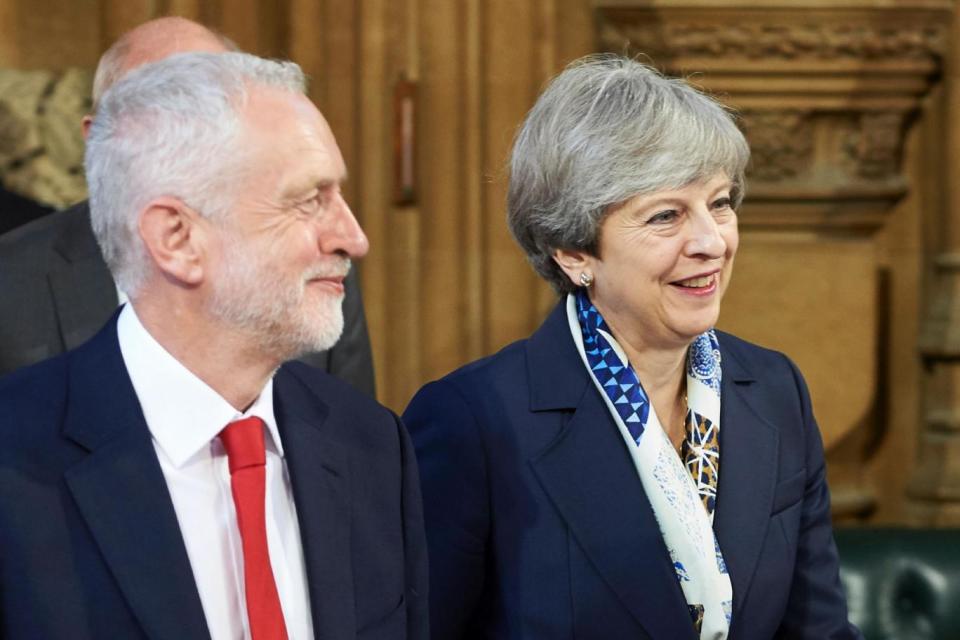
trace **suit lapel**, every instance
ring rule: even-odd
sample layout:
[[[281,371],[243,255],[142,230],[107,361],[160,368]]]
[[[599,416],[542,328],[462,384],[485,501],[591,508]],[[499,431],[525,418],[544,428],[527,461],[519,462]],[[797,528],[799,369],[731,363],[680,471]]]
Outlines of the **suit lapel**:
[[[141,411],[120,354],[114,319],[94,340],[74,353],[71,359],[69,402],[63,434],[90,451],[89,455],[65,474],[66,484],[128,603],[147,635],[156,640],[209,639],[209,633],[175,512]]]
[[[734,597],[734,621],[745,600],[769,524],[777,472],[779,440],[776,428],[765,420],[750,404],[762,389],[747,368],[724,349],[721,336],[723,368],[720,440],[720,471],[714,529],[731,577]]]
[[[58,319],[61,336],[65,349],[75,348],[90,338],[103,324],[117,306],[116,290],[111,276],[104,262],[90,227],[89,210],[86,201],[58,215],[63,218],[52,246],[56,254],[51,262],[47,275]]]
[[[677,640],[695,637],[685,602],[654,515],[626,446],[602,399],[591,383],[570,336],[564,306],[562,302],[530,341],[527,349],[531,390],[531,407],[534,411],[574,409],[573,415],[556,442],[531,462],[535,473],[576,539],[599,573],[648,634],[654,639]]]
[[[346,640],[355,636],[354,593],[350,536],[351,510],[349,480],[349,461],[347,451],[334,437],[338,430],[350,428],[339,415],[331,414],[328,406],[288,371],[281,369],[275,379],[275,410],[292,484],[306,567],[315,637],[327,640]]]
[[[685,637],[693,638],[693,629],[660,531],[629,454],[598,393],[591,388],[584,396],[582,401],[558,442],[532,463],[538,477],[578,541],[601,575],[649,635],[654,639],[675,640]]]

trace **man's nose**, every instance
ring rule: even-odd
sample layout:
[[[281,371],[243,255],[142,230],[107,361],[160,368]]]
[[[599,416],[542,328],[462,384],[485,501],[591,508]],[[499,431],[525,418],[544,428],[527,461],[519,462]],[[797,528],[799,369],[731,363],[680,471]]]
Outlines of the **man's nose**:
[[[322,251],[327,254],[338,253],[344,254],[352,258],[361,258],[369,251],[369,242],[353,213],[349,206],[340,194],[336,194],[337,201],[329,225],[323,225],[319,232],[319,242]]]

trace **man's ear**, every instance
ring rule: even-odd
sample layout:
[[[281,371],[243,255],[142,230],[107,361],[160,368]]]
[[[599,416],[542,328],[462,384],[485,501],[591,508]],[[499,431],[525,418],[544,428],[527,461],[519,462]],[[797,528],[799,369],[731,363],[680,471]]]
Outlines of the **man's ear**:
[[[196,285],[202,282],[204,274],[207,235],[202,217],[194,210],[178,199],[170,197],[161,197],[150,202],[140,214],[138,227],[139,233],[156,267],[169,278],[186,285]]]
[[[553,260],[557,263],[574,285],[578,287],[582,285],[581,274],[586,273],[592,278],[592,268],[594,258],[588,254],[580,250],[556,249],[552,255]]]
[[[84,115],[81,121],[81,130],[83,139],[86,140],[88,137],[89,133],[93,120],[92,114]]]

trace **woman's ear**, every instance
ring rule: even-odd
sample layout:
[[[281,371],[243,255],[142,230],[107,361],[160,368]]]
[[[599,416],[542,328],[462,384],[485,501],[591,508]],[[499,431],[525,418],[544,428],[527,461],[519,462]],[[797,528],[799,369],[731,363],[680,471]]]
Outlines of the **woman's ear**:
[[[574,285],[578,287],[585,286],[585,281],[593,282],[593,263],[595,259],[584,251],[578,250],[556,249],[552,255],[553,260],[557,263]]]
[[[186,285],[197,285],[202,281],[204,273],[204,264],[206,235],[203,217],[179,199],[171,197],[160,197],[150,202],[140,214],[138,227],[139,233],[156,268],[168,278]]]

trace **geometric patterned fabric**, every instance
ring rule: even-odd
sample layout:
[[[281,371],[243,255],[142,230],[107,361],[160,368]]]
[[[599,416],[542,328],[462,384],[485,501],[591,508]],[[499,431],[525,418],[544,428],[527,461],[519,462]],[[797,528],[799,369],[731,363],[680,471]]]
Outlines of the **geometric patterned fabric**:
[[[690,619],[701,640],[721,640],[726,638],[732,618],[732,590],[726,565],[712,528],[719,476],[719,438],[721,374],[719,345],[713,329],[697,337],[688,348],[686,373],[687,409],[685,420],[686,433],[679,456],[663,429],[635,372],[619,349],[613,334],[582,287],[568,301],[571,323],[571,330],[580,335],[583,360],[619,424],[624,437],[632,440],[636,448],[631,454],[652,507],[687,603]],[[653,430],[646,434],[652,419]]]
[[[681,458],[695,483],[705,508],[712,521],[715,506],[719,476],[719,411],[713,420],[697,411],[698,398],[693,397],[696,392],[708,396],[713,395],[719,404],[721,374],[719,345],[714,331],[712,329],[697,337],[689,348],[687,366],[688,408],[686,416],[686,436],[681,449]],[[696,385],[695,380],[704,383]]]
[[[599,331],[611,333],[604,320],[582,289],[577,291],[577,307],[586,355],[591,369],[628,429],[635,442],[639,444],[647,423],[650,409],[649,400],[632,368],[623,366],[620,359]]]
[[[623,366],[619,357],[600,332],[611,333],[602,317],[582,288],[576,293],[578,317],[583,335],[584,346],[591,369],[627,427],[634,440],[638,444],[648,422],[650,407],[649,400],[632,368]],[[719,420],[713,421],[688,407],[685,420],[686,436],[681,448],[681,459],[697,486],[703,505],[711,519],[715,509],[716,493],[719,476]],[[719,396],[721,375],[719,346],[714,331],[710,330],[696,338],[689,348],[687,375],[702,382]]]

